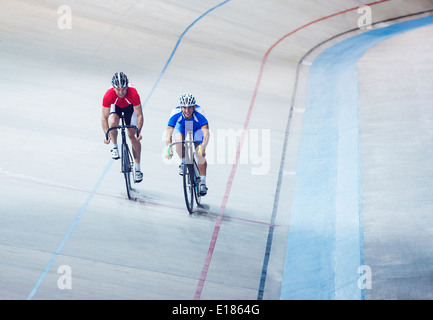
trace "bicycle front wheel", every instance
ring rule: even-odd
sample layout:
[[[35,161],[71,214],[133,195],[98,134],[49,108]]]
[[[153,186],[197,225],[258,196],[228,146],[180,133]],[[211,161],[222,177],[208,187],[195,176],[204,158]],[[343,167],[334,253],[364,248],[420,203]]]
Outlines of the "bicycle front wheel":
[[[184,164],[183,173],[183,183],[185,200],[188,211],[191,213],[193,212],[194,198],[194,183],[193,185],[194,173],[193,168],[191,164]]]
[[[127,144],[126,143],[122,145],[122,170],[124,174],[126,189],[128,197],[130,200],[132,198],[131,175],[132,168],[129,149]]]
[[[200,205],[201,201],[201,197],[199,188],[200,186],[199,181],[199,177],[196,175],[194,175],[195,180],[194,181],[194,193],[197,206],[198,205]],[[199,173],[198,166],[195,159],[193,164],[196,171],[195,170],[196,174],[198,171]]]

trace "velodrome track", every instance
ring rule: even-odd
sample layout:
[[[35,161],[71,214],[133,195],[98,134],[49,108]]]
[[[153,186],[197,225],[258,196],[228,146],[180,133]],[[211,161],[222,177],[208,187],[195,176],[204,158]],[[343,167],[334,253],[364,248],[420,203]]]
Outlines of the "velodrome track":
[[[430,188],[432,139],[431,82],[431,19],[432,1],[382,1],[371,3],[373,28],[360,31],[358,6],[369,1],[271,1],[138,1],[125,1],[108,5],[101,1],[71,3],[71,28],[64,29],[62,3],[55,1],[6,1],[2,2],[0,33],[2,62],[0,66],[3,97],[0,131],[3,137],[1,167],[0,299],[413,299],[430,299],[432,254],[429,244],[433,222],[429,214],[432,205]],[[193,92],[211,120],[212,143],[208,151],[209,169],[208,180],[209,192],[200,211],[187,215],[176,163],[163,161],[165,127],[169,113],[182,92]],[[142,160],[144,182],[136,187],[136,201],[127,200],[118,162],[112,161],[100,127],[101,100],[114,72],[123,70],[141,94],[145,117]],[[371,272],[371,288],[360,290],[358,267]],[[70,272],[71,288],[62,288],[65,272]],[[343,51],[339,46],[355,41]],[[362,36],[364,51],[357,47]],[[331,59],[333,54],[348,59]]]

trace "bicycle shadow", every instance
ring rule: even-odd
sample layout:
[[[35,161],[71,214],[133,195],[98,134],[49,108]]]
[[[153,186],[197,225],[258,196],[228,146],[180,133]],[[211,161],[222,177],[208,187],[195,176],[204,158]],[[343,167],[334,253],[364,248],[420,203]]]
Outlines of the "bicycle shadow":
[[[137,188],[132,188],[131,199],[126,199],[130,201],[141,204],[146,205],[160,206],[170,208],[184,210],[188,210],[184,206],[183,202],[179,204],[174,204],[167,200],[164,194],[160,194],[154,193],[156,194],[149,193],[149,191],[145,191]],[[217,213],[213,212],[211,206],[208,204],[204,204],[202,203],[198,205],[196,203],[194,210],[189,216],[201,216],[206,217],[217,216]]]
[[[132,188],[132,192],[130,201],[146,204],[146,203],[153,204],[157,204],[158,202],[159,197],[157,195],[153,195],[148,192],[144,192],[144,191],[137,188]]]
[[[207,204],[198,204],[196,208],[193,213],[197,215],[207,215],[211,213],[210,210],[210,206]]]

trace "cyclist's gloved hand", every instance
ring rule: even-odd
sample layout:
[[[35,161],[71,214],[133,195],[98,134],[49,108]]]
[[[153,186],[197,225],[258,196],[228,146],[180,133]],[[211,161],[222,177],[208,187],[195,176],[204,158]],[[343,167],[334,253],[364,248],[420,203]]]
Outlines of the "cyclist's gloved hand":
[[[165,157],[170,160],[172,158],[173,154],[172,148],[168,146],[167,147],[167,151]]]

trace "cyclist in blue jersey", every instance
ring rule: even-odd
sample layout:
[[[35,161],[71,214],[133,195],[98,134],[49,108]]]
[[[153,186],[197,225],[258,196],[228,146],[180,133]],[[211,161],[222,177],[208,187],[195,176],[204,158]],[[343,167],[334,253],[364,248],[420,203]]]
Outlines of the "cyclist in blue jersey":
[[[172,143],[173,136],[175,141],[185,140],[185,137],[188,130],[193,130],[193,139],[201,143],[201,154],[197,145],[196,147],[196,151],[200,176],[200,194],[203,196],[207,194],[206,177],[207,170],[206,153],[205,151],[209,141],[209,125],[202,108],[196,104],[196,100],[194,96],[190,94],[183,94],[179,99],[179,106],[175,107],[170,116],[166,132],[166,144],[168,145]],[[182,144],[177,144],[176,149],[177,155],[181,158],[180,173],[182,175],[185,162],[185,153]],[[166,155],[167,159],[171,159],[173,152],[170,147],[170,156]]]

